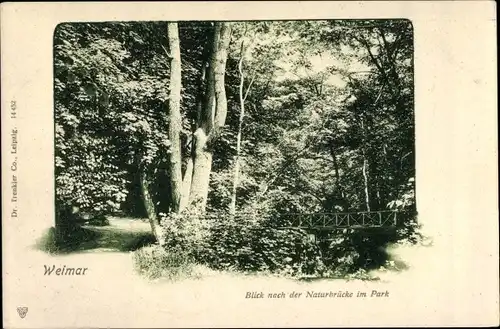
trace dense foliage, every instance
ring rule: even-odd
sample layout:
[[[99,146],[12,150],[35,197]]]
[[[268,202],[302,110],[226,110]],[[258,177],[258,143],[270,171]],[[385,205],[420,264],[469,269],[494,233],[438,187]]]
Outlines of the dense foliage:
[[[146,201],[141,193],[141,175],[148,177],[155,211],[167,236],[167,248],[179,248],[193,257],[214,267],[305,274],[344,273],[382,264],[385,259],[381,249],[389,242],[416,239],[414,126],[413,101],[413,34],[411,22],[403,20],[340,20],[336,21],[233,22],[225,70],[225,87],[228,109],[224,127],[210,148],[213,156],[206,213],[218,215],[209,224],[198,219],[188,210],[180,214],[172,213],[168,167],[171,145],[168,135],[169,117],[170,50],[166,22],[88,23],[58,25],[54,38],[54,67],[56,204],[59,210],[71,205],[100,214],[120,211],[126,215],[146,217]],[[181,154],[191,154],[200,101],[204,87],[203,77],[214,27],[211,22],[181,22],[179,28],[182,74],[181,105]],[[310,242],[308,232],[295,229],[277,229],[282,213],[369,211],[399,209],[405,216],[402,227],[391,234],[365,234],[348,230],[330,233],[325,243]],[[231,214],[231,199],[235,190],[237,215]],[[182,157],[182,171],[188,166],[188,157]]]
[[[153,170],[162,160],[161,145],[169,144],[163,129],[161,110],[164,106],[168,78],[164,57],[158,50],[162,46],[153,40],[163,35],[160,30],[164,24],[150,23],[114,24],[66,24],[58,26],[54,39],[55,109],[57,201],[70,203],[89,211],[107,212],[120,208],[130,192],[129,184],[133,179],[134,168],[142,164]],[[158,44],[154,47],[144,46],[151,43]]]

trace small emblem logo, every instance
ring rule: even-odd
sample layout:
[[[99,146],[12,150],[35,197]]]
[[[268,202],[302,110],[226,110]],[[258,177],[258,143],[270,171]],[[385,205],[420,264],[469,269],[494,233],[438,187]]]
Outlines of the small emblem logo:
[[[25,318],[26,315],[28,311],[28,307],[17,307],[17,311],[19,315],[21,318]]]

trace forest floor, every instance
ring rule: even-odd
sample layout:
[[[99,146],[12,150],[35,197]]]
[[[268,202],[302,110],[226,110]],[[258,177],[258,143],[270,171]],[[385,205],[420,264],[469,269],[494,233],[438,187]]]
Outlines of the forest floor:
[[[146,219],[108,216],[109,225],[103,226],[84,225],[78,228],[72,239],[72,243],[61,248],[53,256],[57,257],[59,255],[66,257],[78,258],[83,257],[90,259],[88,254],[95,254],[101,261],[110,258],[109,262],[114,264],[114,266],[120,264],[120,268],[128,268],[120,273],[132,273],[137,276],[139,275],[133,267],[134,263],[132,256],[132,252],[150,244],[154,243],[155,239],[151,232],[150,224]],[[207,278],[215,276],[228,275],[233,276],[262,277],[267,274],[247,274],[214,271],[204,266],[197,265],[191,278]],[[415,259],[415,253],[419,253],[418,249],[410,247],[403,247],[399,246],[390,248],[389,252],[394,260],[404,265],[400,268],[405,268],[406,259]],[[385,278],[391,278],[400,274],[400,271],[381,270],[373,270],[370,273],[373,278],[384,281]],[[305,282],[328,280],[329,279],[304,278]],[[340,278],[330,278],[337,280],[343,280]],[[162,281],[161,278],[155,281]]]
[[[154,238],[151,232],[150,224],[146,221],[141,219],[114,217],[107,217],[110,225],[100,226],[84,225],[78,228],[74,235],[71,243],[62,248],[61,253],[86,252],[96,253],[101,252],[124,252],[133,251],[154,242]]]

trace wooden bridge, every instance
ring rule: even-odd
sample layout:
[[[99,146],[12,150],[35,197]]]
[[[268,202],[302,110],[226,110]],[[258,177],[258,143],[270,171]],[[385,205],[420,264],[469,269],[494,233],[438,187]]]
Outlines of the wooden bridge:
[[[332,213],[317,213],[295,214],[287,214],[281,215],[284,220],[283,222],[288,222],[288,225],[283,225],[282,228],[292,227],[305,229],[328,230],[347,228],[352,229],[375,228],[395,228],[398,224],[398,211],[373,211],[371,212]]]
[[[285,229],[288,228],[297,228],[311,230],[326,230],[349,229],[370,229],[385,228],[387,229],[396,228],[401,221],[401,212],[388,210],[381,211],[338,213],[283,213],[272,215],[275,219],[274,222],[278,223],[277,228]],[[220,216],[212,213],[203,215],[203,219],[208,220],[214,220]],[[255,214],[238,213],[232,216],[236,218],[244,218],[248,216],[259,216]]]

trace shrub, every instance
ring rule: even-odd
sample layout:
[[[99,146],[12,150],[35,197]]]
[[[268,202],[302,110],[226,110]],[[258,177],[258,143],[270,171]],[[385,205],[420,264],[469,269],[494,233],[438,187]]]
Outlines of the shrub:
[[[314,272],[320,264],[318,262],[318,250],[316,245],[308,240],[308,236],[305,231],[298,229],[279,229],[269,223],[269,218],[261,217],[257,215],[234,216],[228,215],[220,215],[212,223],[204,250],[199,260],[216,269],[234,269],[242,271],[264,271],[294,275],[305,273]]]
[[[160,213],[160,221],[165,239],[165,248],[169,249],[174,248],[192,257],[196,257],[202,252],[205,247],[206,239],[208,232],[208,228],[210,224],[205,218],[189,212],[186,212],[181,214],[170,213],[167,215]]]
[[[284,219],[277,215],[269,212],[233,215],[222,213],[200,216],[190,213],[162,215],[162,225],[166,239],[165,251],[175,250],[178,254],[217,270],[234,270],[246,272],[267,272],[292,276],[341,277],[363,277],[364,271],[380,267],[386,263],[388,255],[385,251],[385,246],[392,237],[382,234],[374,234],[368,237],[365,233],[349,229],[340,231],[316,233],[318,240],[309,238],[312,233],[303,229],[282,227]],[[285,220],[291,220],[289,215]]]
[[[323,274],[324,276],[333,277],[343,276],[356,270],[356,265],[360,257],[360,255],[352,238],[354,233],[353,230],[344,230],[340,232],[333,232],[327,235],[327,241],[321,243],[322,258],[326,269]]]
[[[183,250],[176,248],[167,249],[160,247],[157,245],[150,246],[144,247],[134,252],[134,265],[137,271],[148,278],[151,279],[165,278],[169,280],[177,280],[193,276],[194,263],[192,258]]]

